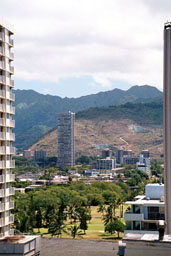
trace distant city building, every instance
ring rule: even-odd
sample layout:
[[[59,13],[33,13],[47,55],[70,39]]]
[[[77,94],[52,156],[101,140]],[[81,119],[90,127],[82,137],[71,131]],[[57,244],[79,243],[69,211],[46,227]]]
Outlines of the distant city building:
[[[24,158],[30,161],[34,160],[34,151],[28,150],[24,150],[23,153],[23,158]]]
[[[159,220],[164,220],[165,218],[164,209],[165,211],[164,194],[164,185],[156,184],[149,184],[145,186],[145,195],[136,196],[134,201],[128,201],[124,204],[128,205],[132,205],[130,211],[125,212],[124,218],[126,223],[126,228],[125,233],[144,233],[149,234],[147,233],[153,234],[158,233],[157,228],[157,224]]]
[[[75,158],[74,139],[74,131],[75,113],[70,112],[64,113],[59,113],[58,116],[58,166],[61,167],[70,167],[74,166],[75,162]]]
[[[113,159],[107,158],[105,159],[97,159],[96,162],[96,169],[99,170],[111,170],[116,168],[116,159]]]
[[[139,162],[136,163],[136,165],[137,169],[138,169],[145,172],[145,173],[149,175],[150,173],[150,161],[149,152],[146,151],[147,152],[143,153],[144,151],[142,153],[144,154],[140,154],[139,158]]]
[[[37,150],[35,151],[34,152],[34,160],[37,161],[42,160],[46,160],[47,158],[47,152],[43,150]]]
[[[123,158],[126,157],[124,158],[129,158],[129,159],[134,157],[134,152],[131,150],[118,150],[116,156],[116,158],[117,162],[122,163],[123,163]]]
[[[132,164],[132,165],[137,163],[139,160],[140,159],[136,157],[132,157],[124,156],[122,157],[121,158],[121,163],[124,164]]]
[[[96,170],[85,170],[84,173],[85,175],[90,176],[96,176],[100,174],[100,172]]]
[[[109,149],[104,149],[102,152],[102,159],[109,158],[113,157],[112,156],[112,151]]]
[[[141,151],[141,153],[142,154],[144,158],[150,158],[150,154],[149,150],[145,150]]]

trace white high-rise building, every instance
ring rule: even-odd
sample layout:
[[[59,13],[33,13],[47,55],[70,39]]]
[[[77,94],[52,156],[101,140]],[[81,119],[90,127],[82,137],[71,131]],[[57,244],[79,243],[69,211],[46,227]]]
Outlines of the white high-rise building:
[[[74,139],[74,130],[75,114],[69,111],[70,112],[64,113],[59,113],[58,116],[58,165],[61,167],[72,167],[75,163],[75,158]]]
[[[11,131],[15,126],[15,122],[12,118],[15,112],[15,108],[11,105],[15,99],[15,96],[11,89],[14,87],[14,81],[12,80],[12,76],[14,72],[14,68],[12,64],[14,57],[12,50],[14,42],[13,41],[13,28],[2,20],[0,20],[0,237],[8,236],[13,234],[13,232],[10,228],[10,224],[14,223],[14,217],[11,213],[11,211],[14,207],[14,201],[12,201],[11,196],[14,195],[14,189],[11,184],[15,179],[14,173],[12,175],[12,170],[15,166],[15,161],[11,159],[15,153],[15,149],[12,145],[12,143],[15,139],[15,134]]]

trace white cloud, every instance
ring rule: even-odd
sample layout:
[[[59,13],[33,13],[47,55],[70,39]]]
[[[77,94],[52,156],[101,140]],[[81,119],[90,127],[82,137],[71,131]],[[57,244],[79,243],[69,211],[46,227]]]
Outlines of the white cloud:
[[[162,1],[156,0],[131,0],[129,1],[123,0],[43,0],[1,0],[1,14],[15,25],[15,73],[16,77],[24,80],[37,80],[55,82],[62,77],[77,77],[85,75],[89,75],[93,77],[95,82],[99,83],[104,87],[111,87],[110,79],[118,79],[126,81],[132,84],[150,84],[155,85],[160,88],[162,87],[162,34],[163,24],[166,20],[168,15],[171,11],[170,3],[166,0]]]

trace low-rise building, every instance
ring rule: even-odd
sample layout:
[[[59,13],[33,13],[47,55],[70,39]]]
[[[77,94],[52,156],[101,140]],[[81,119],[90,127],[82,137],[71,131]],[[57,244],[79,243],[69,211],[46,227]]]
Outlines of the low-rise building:
[[[159,220],[164,220],[165,218],[164,210],[165,206],[164,199],[164,185],[156,184],[149,184],[145,186],[145,195],[142,195],[135,197],[135,201],[128,201],[124,204],[129,205],[130,205],[131,209],[129,211],[125,212],[124,218],[126,223],[126,228],[125,233],[149,233],[153,234],[157,233],[157,224]]]
[[[34,151],[30,150],[24,150],[23,153],[23,158],[28,159],[26,160],[33,161],[34,159]]]
[[[115,168],[116,168],[116,159],[113,159],[108,158],[104,159],[97,159],[96,164],[96,169],[101,170],[111,170]]]

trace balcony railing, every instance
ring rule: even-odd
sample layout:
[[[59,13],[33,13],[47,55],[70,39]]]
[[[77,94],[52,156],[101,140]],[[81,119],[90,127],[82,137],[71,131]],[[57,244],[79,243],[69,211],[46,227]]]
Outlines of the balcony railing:
[[[15,168],[15,160],[9,160],[5,161],[4,160],[0,161],[0,169],[9,168]]]
[[[3,98],[5,97],[5,90],[0,90],[0,97]]]
[[[10,215],[9,218],[9,224],[13,223],[14,221],[14,215]]]
[[[145,219],[152,220],[165,220],[165,215],[160,213],[148,213],[148,217]]]
[[[4,175],[0,175],[0,183],[3,183],[4,181]]]
[[[5,126],[5,119],[4,118],[0,118],[0,126]]]
[[[11,187],[9,190],[9,194],[12,195],[16,194],[15,193],[15,191],[14,187]]]
[[[9,58],[13,60],[14,58],[14,53],[10,52],[9,57]]]
[[[15,100],[15,94],[14,93],[10,93],[10,100],[16,101]]]
[[[0,45],[0,54],[3,55],[4,55],[4,51],[2,47]]]
[[[2,218],[0,218],[0,227],[4,226],[4,219]]]
[[[10,182],[11,182],[15,181],[15,174],[10,174]]]
[[[9,204],[9,209],[14,209],[14,201],[10,201]]]
[[[12,80],[10,80],[10,87],[12,87],[13,89],[14,85],[14,81]]]
[[[15,134],[13,133],[6,133],[6,139],[12,141],[16,140],[15,139]]]
[[[5,204],[4,203],[0,203],[0,212],[3,212],[5,209]]]
[[[4,197],[4,189],[0,189],[0,197]]]
[[[15,147],[11,147],[7,146],[5,149],[5,147],[0,147],[0,149],[1,151],[1,148],[4,148],[4,152],[7,154],[15,154],[16,152],[16,148]]]
[[[0,61],[0,68],[4,70],[5,69],[5,65],[4,61]]]
[[[14,44],[14,40],[10,38],[9,40],[9,44],[13,46]]]
[[[6,119],[6,125],[7,127],[11,127],[14,128],[15,126],[15,120],[10,119]],[[4,124],[5,126],[5,118],[4,121],[2,119],[2,124],[3,122],[2,126]],[[0,126],[1,124],[1,118],[0,120]]]
[[[9,71],[12,73],[14,73],[14,67],[13,66],[9,66]]]
[[[5,104],[0,104],[0,112],[5,112]]]
[[[0,76],[0,81],[1,83],[5,83],[5,77],[1,75]]]
[[[0,41],[4,41],[4,36],[2,32],[0,32]]]
[[[14,236],[14,229],[10,229],[10,236]]]
[[[5,133],[4,132],[0,132],[0,140],[5,140]]]
[[[6,112],[11,114],[15,114],[15,107],[9,106],[11,105],[6,105]]]

